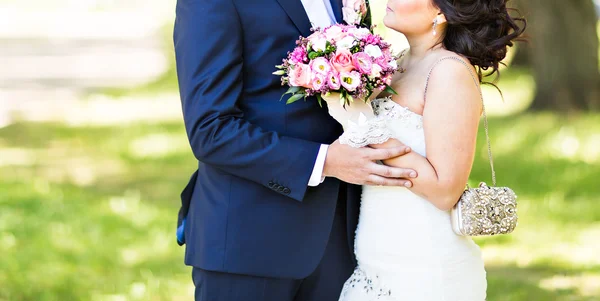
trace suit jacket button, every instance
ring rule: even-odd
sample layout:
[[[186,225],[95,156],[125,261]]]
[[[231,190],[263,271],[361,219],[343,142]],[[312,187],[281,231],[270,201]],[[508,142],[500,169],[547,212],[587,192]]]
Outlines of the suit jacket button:
[[[273,188],[275,184],[274,182],[270,181],[268,184],[269,189],[270,188]]]
[[[283,191],[283,193],[287,195],[291,193],[291,190],[289,188],[285,188]]]
[[[282,186],[280,186],[277,188],[278,192],[282,192],[286,189]]]
[[[279,189],[279,187],[282,187],[278,184],[274,184],[272,188],[275,190]]]

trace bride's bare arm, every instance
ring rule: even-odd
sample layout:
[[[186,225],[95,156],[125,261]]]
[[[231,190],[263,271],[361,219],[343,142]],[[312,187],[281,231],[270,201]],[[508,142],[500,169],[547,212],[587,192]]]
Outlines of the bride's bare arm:
[[[479,91],[466,67],[454,60],[445,60],[439,64],[432,74],[424,108],[423,115],[427,159],[413,151],[403,156],[383,161],[387,165],[413,169],[417,171],[418,177],[412,180],[413,186],[409,188],[415,193],[430,201],[441,210],[449,210],[455,205],[463,191],[472,167],[474,156],[477,132],[480,114],[482,106]],[[377,148],[388,148],[400,143],[396,140],[391,140],[383,144],[370,146]]]

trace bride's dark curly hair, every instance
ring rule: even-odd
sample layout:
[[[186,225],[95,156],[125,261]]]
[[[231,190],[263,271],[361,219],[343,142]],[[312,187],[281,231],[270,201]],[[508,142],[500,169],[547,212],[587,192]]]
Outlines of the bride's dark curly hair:
[[[506,57],[508,47],[513,46],[513,41],[519,39],[523,33],[527,24],[525,19],[519,15],[518,17],[511,17],[510,12],[518,13],[516,9],[507,8],[507,0],[432,0],[445,16],[447,21],[445,36],[441,42],[446,49],[462,55],[469,59],[474,66],[479,67],[479,79],[482,80],[482,70],[491,70],[487,76],[497,73],[502,60]]]

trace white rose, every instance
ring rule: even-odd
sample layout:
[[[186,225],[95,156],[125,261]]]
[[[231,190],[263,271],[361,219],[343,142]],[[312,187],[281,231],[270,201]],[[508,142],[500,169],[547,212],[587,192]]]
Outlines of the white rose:
[[[381,66],[377,64],[373,64],[372,67],[371,74],[369,75],[372,79],[380,76],[382,71],[382,67]]]
[[[337,45],[336,45],[338,49],[348,49],[352,48],[355,44],[356,41],[354,37],[350,36],[348,36],[337,42]]]
[[[353,8],[348,7],[344,7],[342,8],[343,16],[343,20],[347,23],[351,25],[357,25],[360,23],[361,15],[354,10]]]
[[[313,50],[320,51],[325,51],[326,47],[327,40],[325,38],[319,37],[321,38],[314,39],[312,42],[312,46]]]
[[[370,30],[366,28],[360,28],[353,32],[353,33],[358,39],[362,39],[371,34]]]
[[[327,39],[332,40],[339,36],[342,32],[342,28],[336,25],[329,27],[325,32]]]
[[[381,50],[378,46],[374,45],[367,45],[364,51],[370,56],[374,58],[378,58],[382,56],[383,54]]]

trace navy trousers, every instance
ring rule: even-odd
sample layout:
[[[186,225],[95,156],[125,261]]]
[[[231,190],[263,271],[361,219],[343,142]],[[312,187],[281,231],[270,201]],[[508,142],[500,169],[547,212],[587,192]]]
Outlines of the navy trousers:
[[[282,279],[258,277],[209,271],[197,268],[193,268],[192,276],[195,287],[195,301],[337,301],[344,283],[352,274],[354,267],[352,257],[353,255],[348,243],[346,225],[346,211],[343,201],[338,201],[336,212],[327,246],[323,258],[315,271],[305,279]]]

